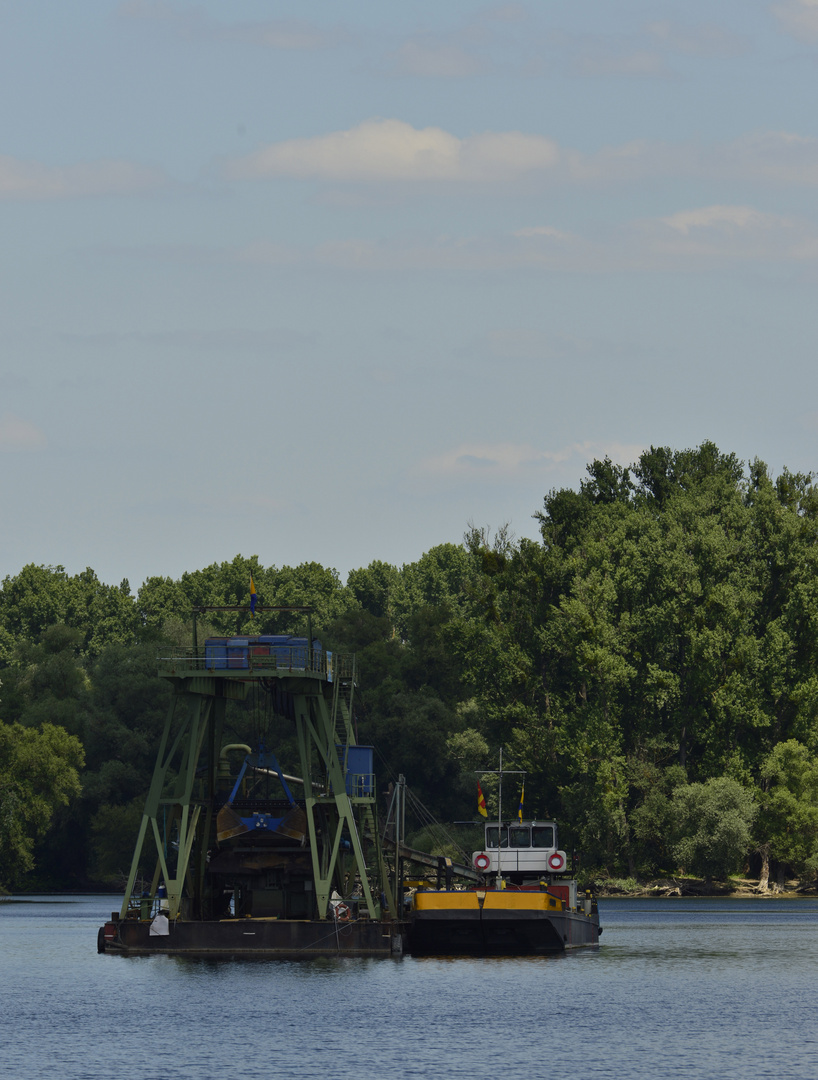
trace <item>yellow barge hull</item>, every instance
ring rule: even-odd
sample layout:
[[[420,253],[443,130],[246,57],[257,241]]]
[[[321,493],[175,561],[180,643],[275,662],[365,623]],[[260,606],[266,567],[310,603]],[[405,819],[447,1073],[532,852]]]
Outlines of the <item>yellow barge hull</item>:
[[[572,948],[597,945],[599,940],[599,914],[569,909],[561,899],[542,891],[485,890],[465,891],[422,891],[415,894],[409,927],[408,950],[414,955],[523,955],[557,953]]]

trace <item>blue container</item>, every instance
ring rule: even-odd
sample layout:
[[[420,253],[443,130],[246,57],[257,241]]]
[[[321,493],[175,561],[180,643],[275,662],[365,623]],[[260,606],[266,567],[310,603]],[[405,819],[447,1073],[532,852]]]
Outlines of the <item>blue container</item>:
[[[245,637],[236,637],[228,639],[227,646],[227,667],[231,669],[245,669],[249,668],[248,655],[249,638]]]
[[[298,638],[292,637],[289,642],[290,650],[290,666],[294,668],[303,669],[307,668],[307,655],[308,651],[307,647],[308,643],[306,638]]]
[[[205,666],[209,669],[226,669],[228,665],[227,658],[227,638],[210,638],[205,640]]]
[[[248,637],[248,650],[251,658],[264,657],[269,657],[270,653],[270,645],[264,637],[260,636]]]
[[[375,780],[373,758],[375,749],[371,746],[338,746],[339,757],[343,766],[345,751],[347,764],[345,781],[347,794],[353,797],[370,797],[374,795]]]
[[[274,657],[278,666],[285,667],[290,667],[290,651],[288,645],[290,639],[290,635],[265,635],[259,637],[259,641],[268,644],[270,655]]]
[[[279,664],[288,664],[289,652],[284,648],[290,639],[290,635],[264,635],[259,637],[259,642],[268,646],[270,655],[274,656]]]

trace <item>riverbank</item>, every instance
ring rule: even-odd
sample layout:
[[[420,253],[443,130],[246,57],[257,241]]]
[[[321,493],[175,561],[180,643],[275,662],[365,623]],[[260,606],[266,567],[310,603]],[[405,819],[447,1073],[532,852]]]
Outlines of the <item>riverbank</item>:
[[[699,879],[686,877],[667,877],[639,883],[636,879],[604,879],[594,882],[594,890],[598,898],[625,897],[629,898],[720,897],[768,899],[780,899],[818,896],[818,890],[814,882],[807,887],[797,879],[780,882],[770,882],[765,890],[760,889],[760,881],[756,879],[733,877],[725,881]]]

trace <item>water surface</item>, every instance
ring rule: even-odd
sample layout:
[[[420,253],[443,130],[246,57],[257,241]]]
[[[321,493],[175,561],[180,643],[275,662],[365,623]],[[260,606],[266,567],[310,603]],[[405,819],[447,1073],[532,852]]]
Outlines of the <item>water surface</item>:
[[[146,1080],[256,1080],[325,1077],[329,1080],[407,1078],[503,1077],[720,1078],[818,1078],[818,902],[814,900],[607,900],[600,904],[604,932],[601,947],[548,958],[200,961],[158,956],[131,958],[96,954],[97,929],[120,903],[116,896],[29,898],[0,902],[0,968],[3,991],[2,1059],[5,1075],[22,1080],[79,1080],[124,1077]]]

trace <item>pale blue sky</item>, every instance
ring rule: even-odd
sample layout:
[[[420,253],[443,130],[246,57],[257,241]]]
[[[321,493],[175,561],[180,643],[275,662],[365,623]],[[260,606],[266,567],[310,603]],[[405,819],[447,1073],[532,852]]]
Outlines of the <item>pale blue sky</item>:
[[[321,2],[138,0],[0,2],[0,500],[0,577],[30,561],[96,570],[107,581],[173,574],[242,553],[276,566],[314,559],[345,573],[378,557],[400,565],[439,542],[460,540],[469,521],[534,536],[533,515],[549,488],[577,484],[594,455],[629,462],[651,443],[683,448],[713,438],[723,450],[804,471],[818,470],[816,384],[818,252],[818,0],[662,3],[579,0],[523,4]]]

